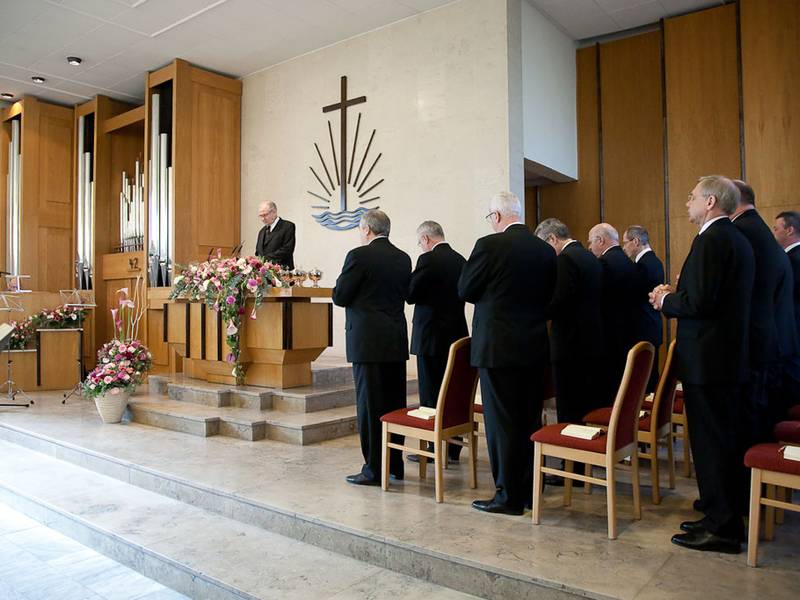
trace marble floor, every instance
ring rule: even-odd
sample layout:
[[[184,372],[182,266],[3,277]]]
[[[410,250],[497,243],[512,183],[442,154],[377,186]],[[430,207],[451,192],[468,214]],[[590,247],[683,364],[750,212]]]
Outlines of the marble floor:
[[[45,526],[0,503],[0,599],[9,600],[187,600],[186,596],[171,590]]]
[[[800,536],[800,515],[789,514],[773,541],[760,544],[759,569],[746,568],[745,555],[697,554],[673,546],[669,540],[682,520],[696,518],[690,507],[696,495],[695,480],[678,477],[676,490],[666,490],[660,506],[651,504],[648,471],[643,474],[643,520],[631,520],[630,484],[619,483],[619,539],[610,542],[606,536],[605,496],[602,490],[591,495],[575,492],[571,508],[563,508],[559,489],[547,489],[540,527],[532,525],[529,511],[522,517],[481,514],[468,507],[472,499],[491,496],[493,488],[483,438],[479,453],[479,490],[470,490],[465,461],[445,471],[445,504],[434,503],[432,471],[427,481],[418,479],[415,465],[407,467],[405,481],[392,483],[390,492],[346,485],[343,477],[359,469],[361,462],[358,440],[355,435],[310,446],[296,446],[268,440],[249,442],[223,437],[201,438],[135,424],[102,425],[91,402],[78,401],[62,406],[56,394],[41,394],[31,409],[0,409],[0,439],[35,446],[31,439],[48,440],[52,455],[92,469],[98,456],[113,460],[112,475],[133,483],[157,476],[212,492],[231,506],[266,507],[278,514],[292,516],[365,540],[380,541],[390,548],[415,551],[454,567],[482,568],[490,576],[538,583],[546,588],[594,598],[725,598],[735,595],[743,597],[795,598],[800,596],[800,565],[797,560],[797,541]],[[481,596],[518,597],[511,594],[485,592],[491,587],[481,587]],[[433,580],[442,573],[420,572],[416,575]],[[444,583],[463,591],[463,582]],[[162,494],[176,493],[162,482]]]

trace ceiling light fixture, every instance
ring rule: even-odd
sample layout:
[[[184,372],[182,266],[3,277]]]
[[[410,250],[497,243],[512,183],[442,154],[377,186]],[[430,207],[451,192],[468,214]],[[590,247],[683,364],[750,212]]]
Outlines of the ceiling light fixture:
[[[82,59],[78,57],[74,56],[68,56],[67,59],[68,64],[72,65],[73,66],[77,66],[81,65],[82,61]]]
[[[46,81],[47,80],[43,77],[39,76],[35,76],[31,77],[31,79],[34,83],[41,84],[45,83]]]
[[[0,93],[0,97],[7,99],[11,99],[15,96],[13,94],[9,93],[2,93],[1,95]]]

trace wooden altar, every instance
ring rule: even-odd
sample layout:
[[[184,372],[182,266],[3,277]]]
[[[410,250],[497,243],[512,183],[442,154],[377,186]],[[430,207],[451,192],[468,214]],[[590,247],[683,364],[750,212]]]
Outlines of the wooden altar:
[[[248,300],[240,331],[240,361],[246,368],[245,385],[285,388],[311,385],[311,363],[328,347],[332,345],[332,288],[291,287],[287,288],[271,288],[256,313],[257,319],[249,319],[254,300]],[[236,384],[232,374],[233,364],[227,361],[230,350],[226,342],[226,325],[217,312],[201,301],[164,300],[162,317],[164,341],[168,344],[170,372],[182,371],[187,376],[212,382]],[[156,308],[151,298],[151,308]]]

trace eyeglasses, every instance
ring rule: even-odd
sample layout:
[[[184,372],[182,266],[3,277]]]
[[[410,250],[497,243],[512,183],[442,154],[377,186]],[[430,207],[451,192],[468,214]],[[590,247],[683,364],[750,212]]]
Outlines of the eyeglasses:
[[[492,217],[492,215],[497,214],[497,211],[491,211],[491,212],[487,214],[484,218],[486,220],[490,222],[491,222],[490,217]]]

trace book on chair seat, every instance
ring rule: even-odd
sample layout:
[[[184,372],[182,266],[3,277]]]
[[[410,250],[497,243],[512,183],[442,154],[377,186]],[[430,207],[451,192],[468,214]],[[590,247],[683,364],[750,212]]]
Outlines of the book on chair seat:
[[[601,435],[602,431],[601,427],[594,427],[574,424],[570,424],[565,427],[560,434],[571,437],[588,440],[594,439]]]
[[[435,418],[436,412],[436,408],[424,407],[420,407],[413,410],[408,411],[408,416],[419,418],[425,420],[429,420]]]
[[[783,452],[783,457],[787,460],[800,461],[800,446],[785,446]]]

